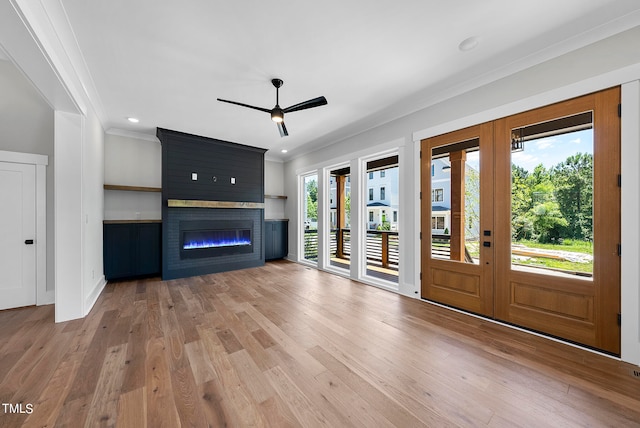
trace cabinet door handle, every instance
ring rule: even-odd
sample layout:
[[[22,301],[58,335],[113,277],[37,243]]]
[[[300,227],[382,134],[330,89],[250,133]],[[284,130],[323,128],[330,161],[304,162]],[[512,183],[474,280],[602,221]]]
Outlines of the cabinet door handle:
[[[34,240],[32,239],[28,239],[23,242],[27,245],[32,245],[34,244]]]

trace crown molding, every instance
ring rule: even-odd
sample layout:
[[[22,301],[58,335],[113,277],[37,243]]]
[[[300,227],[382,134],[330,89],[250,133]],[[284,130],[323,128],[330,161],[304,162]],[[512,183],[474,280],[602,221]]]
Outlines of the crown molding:
[[[80,112],[87,116],[89,106],[93,110],[102,124],[106,123],[107,118],[101,101],[83,57],[63,6],[59,0],[44,1],[22,0],[10,0],[15,10],[18,14],[54,73]],[[59,110],[59,106],[54,103],[53,107]]]
[[[126,130],[119,128],[113,128],[113,127],[106,130],[106,134],[114,135],[124,137],[142,140],[158,143],[160,143],[160,141],[156,136],[144,133]]]

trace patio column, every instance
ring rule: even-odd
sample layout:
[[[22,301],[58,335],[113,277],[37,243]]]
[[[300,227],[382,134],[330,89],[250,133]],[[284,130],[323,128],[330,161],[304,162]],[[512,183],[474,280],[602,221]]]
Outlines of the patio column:
[[[465,175],[466,151],[457,151],[450,153],[451,171],[451,219],[450,242],[450,260],[465,261],[465,235],[464,231],[465,223]]]
[[[337,203],[336,216],[337,230],[336,245],[337,243],[336,252],[336,258],[344,258],[343,247],[343,230],[345,227],[345,175],[336,175],[336,195]]]

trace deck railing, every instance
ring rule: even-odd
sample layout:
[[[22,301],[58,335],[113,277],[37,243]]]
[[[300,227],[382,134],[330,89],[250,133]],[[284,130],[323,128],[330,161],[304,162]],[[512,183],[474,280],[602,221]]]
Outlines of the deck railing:
[[[451,256],[450,241],[450,235],[438,234],[431,234],[431,250],[432,258],[436,259],[440,259],[449,260]],[[476,263],[469,251],[466,244],[464,249],[465,255],[465,262],[470,263]]]
[[[383,268],[398,272],[399,258],[399,240],[397,231],[388,231],[368,230],[366,236],[366,256],[368,265]],[[351,236],[350,229],[332,229],[331,231],[329,244],[331,257],[345,260],[349,260],[351,255]],[[305,230],[304,237],[305,260],[317,260],[318,248],[318,237],[317,230]]]

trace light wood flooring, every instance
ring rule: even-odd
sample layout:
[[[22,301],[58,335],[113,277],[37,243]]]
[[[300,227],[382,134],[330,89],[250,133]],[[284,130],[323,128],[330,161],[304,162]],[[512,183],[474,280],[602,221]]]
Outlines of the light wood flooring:
[[[108,284],[87,318],[55,325],[52,305],[0,312],[0,402],[34,406],[31,414],[0,413],[1,427],[92,427],[109,426],[128,427],[287,426],[367,427],[528,426],[535,427],[640,426],[640,380],[631,375],[634,366],[555,342],[283,260],[259,268],[164,282],[154,279]]]

